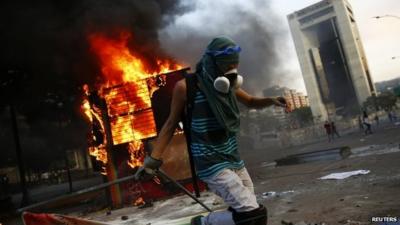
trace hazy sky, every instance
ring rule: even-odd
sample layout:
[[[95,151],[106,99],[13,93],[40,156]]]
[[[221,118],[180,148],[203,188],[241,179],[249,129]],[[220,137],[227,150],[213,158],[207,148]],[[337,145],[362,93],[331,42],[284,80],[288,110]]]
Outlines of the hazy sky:
[[[160,34],[163,46],[170,54],[193,68],[204,50],[207,43],[215,36],[224,35],[232,37],[243,49],[241,56],[240,71],[245,77],[245,88],[249,89],[254,94],[260,94],[265,88],[275,85],[285,86],[305,92],[305,87],[290,31],[287,19],[287,15],[320,1],[319,0],[191,0],[182,0],[181,4],[189,6],[193,9],[176,17],[175,21],[167,26]],[[352,6],[369,63],[371,73],[374,81],[381,81],[400,76],[400,24],[400,19],[392,18],[373,19],[372,16],[391,14],[400,16],[400,0],[348,0]],[[395,56],[399,56],[395,61],[391,59]]]
[[[380,15],[395,15],[400,16],[400,0],[348,0],[352,6],[366,53],[372,75],[375,82],[389,79],[400,76],[400,23],[400,19],[392,18],[373,19],[372,17]],[[320,0],[272,0],[272,6],[276,11],[281,19],[284,20],[285,30],[287,30],[287,36],[285,36],[288,46],[282,54],[285,54],[289,59],[286,66],[288,70],[300,76],[292,75],[295,82],[291,83],[291,87],[303,90],[305,90],[304,85],[302,81],[300,68],[292,39],[290,35],[288,24],[286,21],[286,15],[301,9],[319,1]],[[394,56],[399,56],[397,59],[393,60]]]

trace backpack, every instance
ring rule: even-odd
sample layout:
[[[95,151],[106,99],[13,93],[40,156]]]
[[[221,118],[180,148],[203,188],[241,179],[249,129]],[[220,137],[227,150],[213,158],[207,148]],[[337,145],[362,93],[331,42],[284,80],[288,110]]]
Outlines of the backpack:
[[[194,103],[195,96],[198,89],[197,84],[197,77],[195,73],[184,74],[186,86],[186,99],[185,112],[182,117],[183,124],[183,128],[186,139],[189,158],[190,165],[191,169],[192,178],[194,191],[195,191],[196,197],[200,197],[200,190],[196,173],[194,165],[194,161],[191,149],[191,126]]]

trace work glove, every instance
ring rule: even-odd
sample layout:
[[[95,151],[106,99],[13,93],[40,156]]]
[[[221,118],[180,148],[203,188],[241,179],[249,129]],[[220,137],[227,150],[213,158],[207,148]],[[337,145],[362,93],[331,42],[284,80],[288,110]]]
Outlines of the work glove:
[[[163,163],[161,160],[155,159],[148,155],[144,160],[144,162],[142,166],[138,168],[135,174],[135,179],[138,180],[145,180],[150,179],[154,176],[155,170],[158,170],[162,164]]]
[[[285,108],[285,112],[288,113],[290,112],[290,105],[289,105],[284,97],[278,97],[274,99],[276,101],[274,101],[276,106],[279,106]]]

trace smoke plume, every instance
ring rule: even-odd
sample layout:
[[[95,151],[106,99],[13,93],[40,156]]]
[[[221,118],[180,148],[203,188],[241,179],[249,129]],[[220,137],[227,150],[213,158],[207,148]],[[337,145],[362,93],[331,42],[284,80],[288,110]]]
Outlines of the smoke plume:
[[[177,17],[175,20],[162,30],[161,35],[162,42],[165,49],[179,60],[187,63],[193,68],[204,52],[205,48],[212,38],[223,35],[230,37],[238,43],[242,48],[239,71],[245,76],[244,88],[251,93],[256,94],[260,94],[262,90],[268,87],[281,82],[287,78],[282,70],[280,54],[281,46],[285,46],[281,37],[285,35],[282,26],[282,22],[275,14],[271,6],[271,1],[259,0],[244,1],[238,0],[222,0],[218,1],[208,0],[197,1],[193,0],[188,0],[180,4],[193,10]]]
[[[91,52],[87,37],[92,33],[101,33],[110,37],[117,37],[121,31],[126,31],[132,34],[133,39],[129,44],[131,49],[144,58],[150,60],[156,55],[160,57],[167,57],[160,47],[158,34],[158,30],[169,24],[182,10],[175,0],[115,0],[111,1],[105,0],[80,0],[58,1],[49,0],[29,1],[14,0],[1,2],[0,15],[2,33],[1,37],[2,49],[0,53],[2,70],[17,69],[27,71],[34,77],[32,81],[36,87],[46,87],[63,80],[72,80],[78,83],[93,83],[99,74],[98,63]]]
[[[79,86],[83,83],[94,83],[100,73],[98,61],[89,50],[88,37],[91,33],[100,33],[113,37],[119,37],[121,29],[132,33],[133,40],[129,43],[130,49],[149,61],[155,56],[169,58],[168,54],[174,57],[179,61],[193,68],[201,57],[208,42],[214,37],[222,35],[231,36],[242,48],[240,70],[245,77],[245,88],[254,94],[258,94],[267,87],[277,83],[277,80],[282,80],[279,53],[281,44],[279,38],[283,31],[279,28],[281,23],[276,17],[270,5],[270,1],[260,0],[243,1],[239,0],[221,0],[217,1],[209,0],[145,0],[81,0],[59,1],[46,0],[32,1],[14,0],[16,1],[3,1],[0,10],[0,25],[3,33],[0,37],[3,44],[1,53],[1,70],[16,69],[27,71],[33,78],[30,85],[37,91],[43,91],[50,86],[62,82],[73,83],[74,86]]]

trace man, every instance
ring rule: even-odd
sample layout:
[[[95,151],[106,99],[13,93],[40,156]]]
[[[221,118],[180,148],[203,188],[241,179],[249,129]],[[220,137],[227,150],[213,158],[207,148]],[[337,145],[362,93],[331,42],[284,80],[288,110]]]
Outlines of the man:
[[[196,93],[193,106],[192,121],[190,125],[191,141],[191,148],[198,177],[208,185],[209,189],[222,198],[229,207],[228,211],[214,212],[205,217],[196,217],[191,220],[191,225],[219,225],[248,224],[261,225],[266,223],[266,211],[265,207],[257,203],[252,181],[239,155],[236,139],[236,135],[239,130],[240,118],[237,100],[248,107],[259,108],[275,105],[285,107],[285,101],[281,98],[259,98],[250,95],[240,88],[242,77],[236,73],[239,62],[240,47],[231,39],[224,37],[219,37],[212,40],[207,47],[205,54],[197,65],[195,74],[197,81]],[[150,156],[146,157],[143,167],[138,169],[137,176],[141,176],[145,168],[152,169],[157,169],[162,165],[161,156],[171,138],[185,108],[187,88],[185,80],[181,80],[176,85],[174,89],[170,114],[160,133]]]
[[[368,117],[365,113],[364,116],[363,121],[363,125],[365,126],[365,135],[372,134],[372,132],[371,127],[372,127]]]
[[[332,132],[332,128],[330,123],[328,122],[330,121],[325,121],[324,127],[326,131],[326,133],[328,137],[328,142],[332,142],[331,141],[333,137]]]
[[[334,135],[336,135],[339,139],[340,136],[337,130],[337,128],[334,121],[332,121],[331,124],[332,135],[332,139],[334,139]]]

